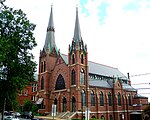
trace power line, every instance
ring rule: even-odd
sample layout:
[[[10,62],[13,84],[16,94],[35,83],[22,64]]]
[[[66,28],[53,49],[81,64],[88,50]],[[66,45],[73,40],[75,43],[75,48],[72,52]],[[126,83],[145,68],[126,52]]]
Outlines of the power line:
[[[130,77],[135,77],[139,76],[150,75],[150,73],[144,73],[140,74],[130,75]]]
[[[134,85],[141,85],[146,84],[150,84],[150,83],[137,83],[135,84],[131,84]]]

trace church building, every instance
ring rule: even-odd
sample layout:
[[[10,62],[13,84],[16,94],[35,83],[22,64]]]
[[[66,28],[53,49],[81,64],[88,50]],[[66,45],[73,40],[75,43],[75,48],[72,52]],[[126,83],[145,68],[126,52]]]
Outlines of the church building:
[[[88,61],[88,51],[87,47],[84,42],[81,33],[78,14],[78,8],[76,8],[76,15],[74,33],[73,40],[69,40],[71,44],[68,47],[68,55],[62,54],[57,48],[55,41],[55,30],[53,18],[53,8],[51,8],[50,16],[46,36],[45,43],[42,50],[40,51],[39,62],[38,82],[37,101],[36,103],[39,105],[39,112],[44,113],[52,113],[52,106],[56,104],[56,111],[60,118],[84,118],[86,115],[86,110],[88,107],[90,114],[89,118],[96,118],[104,120],[131,120],[131,115],[142,115],[142,112],[145,106],[148,102],[148,98],[138,94],[136,89],[132,88],[129,74],[127,74],[127,77],[116,68],[105,65],[98,63]]]

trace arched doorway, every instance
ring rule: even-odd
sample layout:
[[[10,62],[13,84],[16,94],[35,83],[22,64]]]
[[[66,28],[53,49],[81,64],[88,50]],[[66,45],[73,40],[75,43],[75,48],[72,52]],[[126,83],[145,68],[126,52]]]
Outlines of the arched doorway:
[[[105,118],[103,114],[101,117],[101,120],[105,120]]]
[[[62,108],[62,112],[66,112],[67,110],[67,101],[65,97],[63,97],[63,101]]]
[[[76,110],[76,100],[74,96],[72,98],[72,112],[75,112]]]
[[[57,111],[57,98],[55,98],[54,101],[54,105],[56,105],[56,113]]]

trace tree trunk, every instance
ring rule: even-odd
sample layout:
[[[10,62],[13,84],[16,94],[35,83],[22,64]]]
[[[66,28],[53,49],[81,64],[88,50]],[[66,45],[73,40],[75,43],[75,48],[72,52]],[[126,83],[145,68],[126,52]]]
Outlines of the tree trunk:
[[[4,100],[4,103],[2,111],[2,116],[1,120],[4,120],[4,114],[6,102],[6,97]]]

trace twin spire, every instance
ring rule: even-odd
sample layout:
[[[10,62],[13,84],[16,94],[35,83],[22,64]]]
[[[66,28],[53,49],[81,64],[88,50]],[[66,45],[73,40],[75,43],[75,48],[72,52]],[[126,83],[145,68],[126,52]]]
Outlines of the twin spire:
[[[76,19],[75,23],[74,36],[73,40],[76,42],[77,42],[81,41],[82,37],[81,38],[81,33],[79,21],[78,12],[78,8],[76,6]]]
[[[54,49],[57,53],[58,52],[57,49],[55,42],[55,34],[54,36],[55,32],[53,18],[53,9],[51,5],[51,9],[49,21],[47,29],[46,37],[45,42],[44,49],[43,47],[44,51],[50,50],[48,51],[51,53],[52,53]],[[79,23],[78,12],[78,8],[76,8],[76,17],[75,24],[74,35],[72,43],[72,47],[71,45],[72,48],[76,46],[73,45],[77,44],[81,47],[82,46],[84,46],[83,43],[81,35],[80,25]]]
[[[50,52],[50,53],[54,50],[56,50],[57,51],[55,43],[55,32],[53,18],[53,9],[51,5],[51,9],[49,21],[47,29],[46,37],[45,42],[44,48],[42,48],[46,51],[49,50]]]

